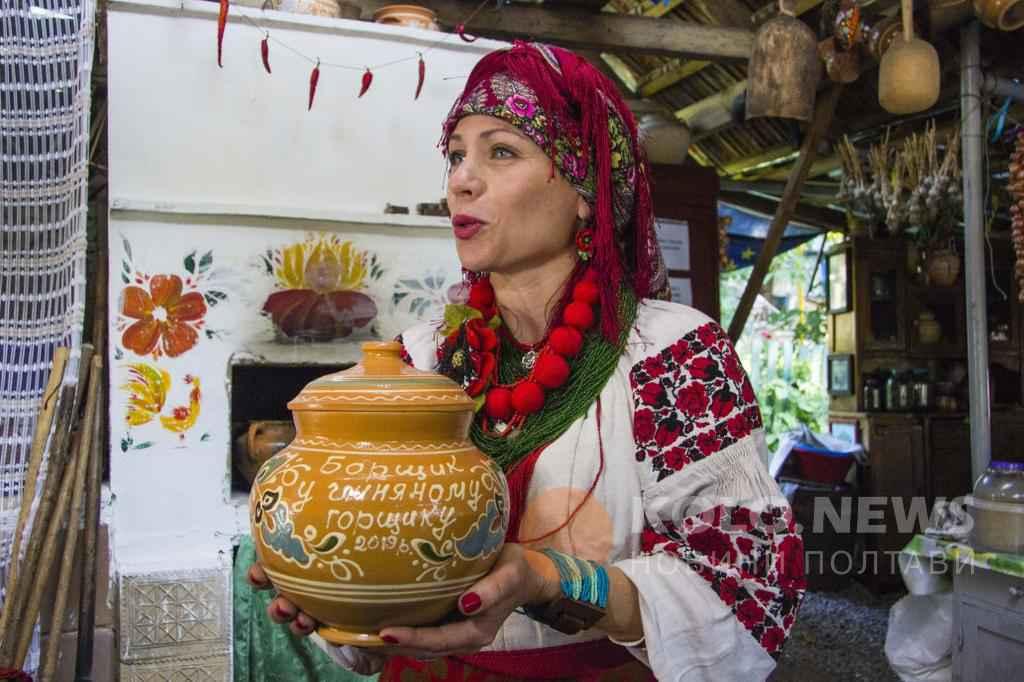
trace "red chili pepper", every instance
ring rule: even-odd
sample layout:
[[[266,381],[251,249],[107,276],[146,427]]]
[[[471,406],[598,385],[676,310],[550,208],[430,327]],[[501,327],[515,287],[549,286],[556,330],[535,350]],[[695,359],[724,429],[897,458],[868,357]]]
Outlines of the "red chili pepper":
[[[415,93],[414,100],[417,100],[420,95],[425,79],[425,63],[422,55],[420,53],[418,67],[418,84]]]
[[[261,56],[263,65],[268,74],[272,73],[269,61],[269,35],[261,41]]]
[[[222,68],[222,47],[229,7],[229,0],[220,0],[218,21],[217,38],[217,58],[218,66]]]
[[[319,68],[320,62],[318,58],[316,65],[312,71],[310,76],[309,89],[309,97],[308,110],[311,110],[319,78],[320,72]]]
[[[358,97],[362,97],[366,93],[369,88],[371,84],[373,79],[373,75],[368,66],[365,72],[362,77],[361,88]]]
[[[466,28],[464,23],[461,23],[456,26],[456,32],[461,39],[465,42],[470,43],[474,42],[479,38],[475,36],[470,36],[466,34]]]

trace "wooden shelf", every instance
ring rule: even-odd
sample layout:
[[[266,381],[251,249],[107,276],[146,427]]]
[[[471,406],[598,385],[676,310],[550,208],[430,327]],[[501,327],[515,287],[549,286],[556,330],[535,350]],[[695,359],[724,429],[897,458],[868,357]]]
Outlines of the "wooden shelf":
[[[219,217],[309,220],[323,222],[370,227],[403,227],[429,228],[451,231],[451,218],[410,214],[390,214],[338,209],[269,205],[190,202],[161,202],[147,201],[124,197],[115,197],[109,202],[112,214],[130,212],[164,214],[187,216],[212,216]]]

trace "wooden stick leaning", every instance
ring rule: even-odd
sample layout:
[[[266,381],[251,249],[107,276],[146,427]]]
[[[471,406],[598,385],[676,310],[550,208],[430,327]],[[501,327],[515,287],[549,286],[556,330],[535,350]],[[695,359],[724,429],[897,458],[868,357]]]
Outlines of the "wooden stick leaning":
[[[102,466],[106,413],[104,376],[98,378],[96,409],[91,434],[91,451],[86,488],[85,517],[82,541],[82,558],[77,643],[77,652],[75,660],[75,681],[91,680],[93,657],[93,631],[95,627],[95,615],[97,564],[97,541],[99,530],[102,476]]]
[[[24,487],[22,491],[21,506],[12,545],[4,591],[6,597],[0,617],[0,652],[4,649],[3,644],[9,640],[12,633],[11,598],[18,590],[18,558],[21,552],[21,540],[35,495],[37,478],[56,409],[59,402],[60,389],[69,354],[68,348],[60,347],[55,350],[48,382],[43,393],[30,452]],[[8,661],[0,660],[0,664],[6,665]]]
[[[76,682],[91,682],[95,620],[97,563],[97,539],[99,534],[101,493],[104,455],[107,451],[107,387],[108,377],[105,371],[100,378],[98,405],[93,432],[94,442],[88,482],[83,542],[81,581],[74,678]],[[97,261],[94,282],[94,319],[92,338],[97,354],[107,358],[107,333],[108,317],[107,298],[108,276],[108,195],[105,187],[100,192],[96,200]],[[106,22],[99,22],[97,43],[102,45]],[[97,9],[101,14],[107,1],[100,0]],[[106,165],[104,146],[102,165]],[[100,47],[100,59],[105,58]]]
[[[100,454],[94,450],[94,431],[99,418],[98,400],[103,364],[99,357],[92,357],[88,381],[88,390],[85,413],[80,432],[79,445],[74,467],[69,467],[66,474],[67,479],[74,473],[67,529],[49,632],[46,648],[40,664],[39,679],[43,682],[48,682],[54,678],[58,659],[61,636],[70,591],[80,524],[83,510],[86,483],[92,461]],[[51,525],[58,525],[59,519],[55,516]]]
[[[45,475],[39,494],[39,501],[34,513],[21,563],[18,570],[20,576],[31,576],[31,580],[18,579],[12,592],[8,594],[5,604],[5,613],[9,614],[3,639],[0,643],[0,667],[14,667],[13,662],[24,615],[25,604],[37,578],[35,571],[47,525],[57,495],[70,438],[68,425],[72,420],[76,386],[65,384],[61,389],[50,442]],[[30,498],[28,505],[34,504]]]
[[[69,454],[64,450],[65,459],[56,500],[56,505],[45,529],[45,537],[41,543],[41,552],[34,566],[32,590],[28,596],[23,611],[19,614],[22,618],[12,661],[14,668],[19,669],[23,666],[31,641],[32,634],[39,611],[44,593],[48,585],[52,570],[55,565],[55,556],[59,546],[58,537],[71,506],[72,490],[77,474],[77,466],[66,466]],[[95,396],[90,389],[89,396],[94,404],[87,409],[95,410]],[[47,486],[50,492],[57,489],[56,483]],[[77,464],[76,460],[72,459],[69,464]],[[48,477],[47,484],[52,483]]]
[[[29,623],[25,625],[26,603],[33,592],[40,587],[38,570],[40,557],[44,554],[44,542],[55,506],[63,502],[58,496],[65,472],[80,400],[85,389],[84,382],[80,379],[76,384],[63,386],[50,446],[45,476],[20,571],[25,576],[31,575],[33,579],[30,584],[23,580],[9,600],[10,611],[18,621],[16,625],[13,619],[9,621],[10,636],[5,636],[0,653],[0,663],[8,667],[21,668],[13,663],[19,659],[16,652],[22,647],[21,635],[28,626],[28,641],[23,643],[26,654],[37,614],[33,614]],[[80,355],[87,365],[92,356],[92,345],[85,344]],[[83,375],[81,362],[78,375]],[[60,514],[66,514],[66,506]],[[24,653],[19,660],[24,660]]]

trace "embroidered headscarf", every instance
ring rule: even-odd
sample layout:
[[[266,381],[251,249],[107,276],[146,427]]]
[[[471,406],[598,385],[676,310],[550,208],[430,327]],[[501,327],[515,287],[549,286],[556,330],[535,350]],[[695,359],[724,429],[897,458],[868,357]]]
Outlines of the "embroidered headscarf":
[[[571,51],[551,46],[517,41],[511,48],[490,53],[477,63],[461,96],[456,100],[444,124],[440,147],[446,151],[450,137],[461,117],[478,114],[493,116],[514,125],[547,153],[553,165],[588,203],[592,210],[593,250],[591,264],[602,274],[601,311],[602,334],[609,342],[618,343],[621,330],[618,312],[620,300],[619,282],[629,282],[636,298],[668,298],[667,276],[655,235],[649,183],[649,169],[639,138],[635,119],[613,83],[592,65]]]

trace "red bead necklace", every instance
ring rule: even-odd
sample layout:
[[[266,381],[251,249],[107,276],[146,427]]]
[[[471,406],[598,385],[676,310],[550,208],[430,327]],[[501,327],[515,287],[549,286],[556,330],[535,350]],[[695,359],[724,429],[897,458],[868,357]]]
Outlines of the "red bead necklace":
[[[573,289],[571,299],[563,311],[561,321],[552,328],[546,339],[531,350],[537,356],[527,376],[511,384],[498,384],[497,362],[474,359],[473,364],[481,369],[481,375],[471,385],[477,395],[484,393],[483,411],[490,420],[508,425],[506,431],[522,423],[525,418],[543,408],[547,392],[559,388],[565,384],[570,374],[569,360],[579,354],[583,345],[583,334],[595,324],[597,316],[594,309],[600,295],[596,273],[589,268]],[[493,332],[489,327],[492,318],[498,314],[492,286],[487,278],[482,278],[471,286],[468,305],[482,313],[484,324],[477,326]],[[497,346],[488,340],[484,343],[470,344],[483,347]]]

